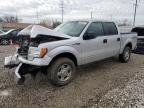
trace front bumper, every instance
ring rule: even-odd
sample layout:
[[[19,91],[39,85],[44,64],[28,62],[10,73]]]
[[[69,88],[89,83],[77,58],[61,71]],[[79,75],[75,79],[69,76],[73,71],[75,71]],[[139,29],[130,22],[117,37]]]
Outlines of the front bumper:
[[[12,68],[17,66],[16,70],[15,71],[16,79],[17,77],[18,81],[21,81],[24,77],[25,74],[30,73],[35,73],[33,74],[38,73],[36,72],[40,70],[38,69],[40,69],[48,65],[49,65],[49,64],[51,60],[51,58],[46,55],[44,58],[33,58],[32,60],[28,59],[30,60],[23,58],[25,57],[20,56],[16,54],[17,55],[6,57],[5,56],[5,61],[4,66],[8,68]]]
[[[5,58],[4,66],[7,67],[16,66],[20,63],[22,63],[35,66],[45,66],[49,65],[49,64],[51,60],[51,58],[46,55],[44,58],[33,58],[32,60],[26,59],[23,57],[16,54],[17,55],[6,57]]]
[[[22,63],[36,66],[45,66],[49,65],[49,62],[50,64],[51,58],[50,57],[46,56],[43,58],[35,58],[32,60],[28,60],[20,56],[19,55],[18,60]]]
[[[5,57],[4,66],[10,68],[17,66],[20,62],[18,59],[18,55],[16,54],[13,56]]]

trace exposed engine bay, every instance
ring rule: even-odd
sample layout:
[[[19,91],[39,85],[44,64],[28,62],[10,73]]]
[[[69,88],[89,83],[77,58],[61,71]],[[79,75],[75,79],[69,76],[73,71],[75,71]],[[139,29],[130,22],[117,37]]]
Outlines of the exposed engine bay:
[[[51,36],[45,35],[39,35],[35,38],[30,38],[30,36],[26,35],[28,36],[21,35],[20,38],[20,43],[19,41],[20,45],[19,43],[20,48],[19,48],[17,53],[22,56],[24,56],[24,57],[28,55],[29,46],[30,47],[38,47],[38,45],[44,43],[48,42],[52,42],[62,40],[64,40],[68,38],[58,37]]]
[[[63,34],[60,33],[56,31],[52,30],[49,29],[41,26],[36,25],[34,26],[29,26],[21,31],[18,35],[20,37],[19,44],[20,47],[17,52],[18,54],[26,58],[27,58],[29,47],[37,47],[41,44],[43,43],[50,42],[58,41],[68,39],[70,38],[70,36]]]

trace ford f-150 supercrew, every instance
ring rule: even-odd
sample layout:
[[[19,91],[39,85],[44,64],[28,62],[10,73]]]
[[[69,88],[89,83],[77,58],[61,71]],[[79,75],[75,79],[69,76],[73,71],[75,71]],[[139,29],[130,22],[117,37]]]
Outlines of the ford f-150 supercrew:
[[[104,21],[90,20],[82,21],[70,21],[62,24],[55,29],[51,30],[47,28],[36,25],[37,26],[30,26],[21,31],[18,35],[20,38],[20,46],[17,50],[17,52],[14,56],[10,56],[5,58],[5,66],[9,67],[10,66],[17,66],[15,71],[15,75],[17,79],[17,83],[20,84],[24,83],[25,75],[30,73],[34,78],[39,71],[47,75],[49,79],[52,83],[56,85],[61,86],[65,85],[71,82],[75,75],[77,66],[101,60],[115,56],[119,56],[120,62],[125,63],[129,61],[131,53],[131,51],[135,49],[137,44],[137,33],[120,33],[116,23],[108,21]]]

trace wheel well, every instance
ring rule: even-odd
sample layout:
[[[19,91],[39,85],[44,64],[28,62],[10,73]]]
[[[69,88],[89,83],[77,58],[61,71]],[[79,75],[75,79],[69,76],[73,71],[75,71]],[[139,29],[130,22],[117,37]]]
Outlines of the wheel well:
[[[132,50],[132,43],[128,43],[126,46],[130,47]]]
[[[56,56],[52,59],[52,63],[53,62],[57,59],[61,57],[65,57],[71,59],[77,67],[78,63],[77,65],[77,60],[75,56],[71,53],[65,52],[67,53],[62,53]],[[50,62],[50,64],[51,64],[51,63]]]

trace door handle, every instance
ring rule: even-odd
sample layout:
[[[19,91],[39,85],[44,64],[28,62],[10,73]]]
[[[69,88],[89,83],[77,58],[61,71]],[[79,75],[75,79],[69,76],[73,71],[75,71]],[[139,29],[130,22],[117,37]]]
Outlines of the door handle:
[[[118,43],[120,40],[120,38],[117,38]]]
[[[105,45],[107,43],[107,39],[104,39],[103,42]]]
[[[75,44],[71,44],[74,45],[80,45],[80,43],[73,43]]]

